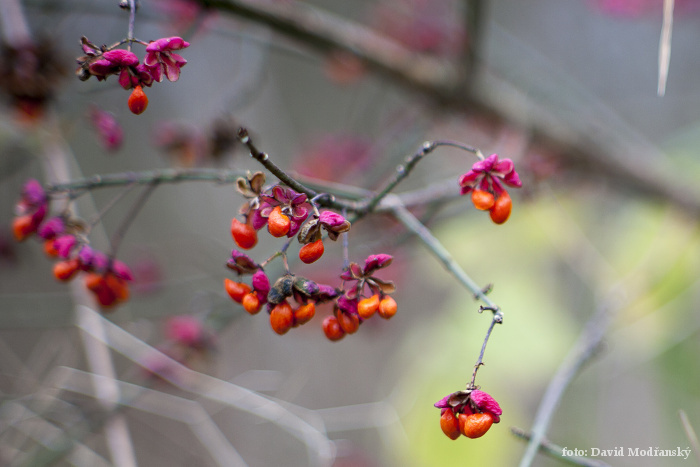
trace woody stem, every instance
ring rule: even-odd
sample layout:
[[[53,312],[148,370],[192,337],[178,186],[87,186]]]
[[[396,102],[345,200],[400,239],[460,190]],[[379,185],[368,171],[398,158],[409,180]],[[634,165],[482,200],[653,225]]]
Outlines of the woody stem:
[[[494,310],[490,308],[485,307],[481,307],[480,312],[486,309],[491,309],[494,313],[483,343],[481,349],[478,359],[475,365],[471,380],[471,381],[467,387],[469,389],[475,388],[475,381],[478,370],[483,364],[483,359],[487,343],[494,328],[497,323],[500,324],[503,320],[503,313],[499,310]]]
[[[476,154],[480,159],[484,159],[480,151],[475,148],[456,141],[448,140],[425,141],[419,150],[413,154],[405,157],[405,163],[397,166],[396,171],[392,179],[388,181],[384,188],[376,194],[366,200],[359,211],[358,215],[365,213],[372,212],[386,195],[393,191],[396,186],[407,177],[420,160],[440,146],[454,147],[469,152]]]
[[[128,38],[128,42],[127,47],[130,52],[131,49],[131,44],[133,40],[134,36],[135,17],[136,9],[136,0],[129,0],[129,11]]]

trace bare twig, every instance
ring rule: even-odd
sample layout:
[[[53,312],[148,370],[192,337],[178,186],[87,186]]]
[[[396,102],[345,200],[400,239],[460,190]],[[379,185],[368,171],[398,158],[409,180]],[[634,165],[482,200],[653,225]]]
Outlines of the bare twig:
[[[306,194],[312,198],[316,197],[319,205],[340,210],[345,210],[355,215],[355,220],[377,210],[393,210],[393,203],[384,203],[385,197],[395,189],[397,185],[407,177],[419,161],[438,147],[455,147],[480,156],[480,150],[456,141],[444,140],[426,141],[417,152],[406,157],[405,162],[397,167],[394,175],[378,193],[350,186],[331,184],[316,180],[303,184],[275,164],[268,155],[257,148],[250,138],[247,131],[242,128],[239,132],[239,138],[248,148],[252,157],[260,163],[282,182],[297,191]],[[237,170],[198,168],[181,168],[160,170],[97,175],[68,182],[49,184],[46,189],[51,193],[69,193],[74,196],[79,193],[99,188],[144,184],[152,185],[193,181],[206,181],[224,184],[235,183],[237,179],[246,175]],[[447,186],[443,181],[432,186],[402,194],[400,199],[408,205],[425,204],[437,199],[444,200],[456,197],[460,194],[456,184]],[[332,196],[321,196],[329,192]]]
[[[272,161],[267,154],[261,151],[255,146],[250,137],[246,128],[239,128],[237,138],[249,149],[251,157],[260,163],[269,171],[282,182],[299,193],[304,193],[310,198],[318,198],[320,194],[314,190],[305,186],[289,175]],[[340,210],[345,209],[349,209],[353,210],[357,207],[355,202],[349,202],[338,200],[331,196],[326,196],[321,199],[316,200],[318,204]]]
[[[474,368],[471,380],[468,386],[468,389],[475,388],[475,382],[478,370],[484,364],[483,359],[485,352],[486,346],[493,330],[496,324],[500,324],[503,320],[503,313],[499,310],[493,313],[492,320],[487,331],[480,353]]]
[[[468,389],[474,389],[476,377],[479,368],[483,365],[483,359],[487,343],[496,324],[501,324],[503,320],[503,312],[486,295],[487,290],[478,286],[465,272],[428,228],[424,225],[404,206],[400,202],[397,195],[389,195],[386,200],[392,205],[393,213],[398,220],[403,223],[405,227],[419,238],[423,242],[433,255],[437,257],[454,277],[473,294],[474,298],[482,301],[487,306],[482,306],[478,312],[488,310],[492,312],[492,319],[483,342],[480,353],[474,368],[470,382],[467,386]]]
[[[177,183],[187,181],[205,181],[223,184],[235,183],[238,178],[246,175],[243,171],[205,168],[185,168],[181,169],[170,169],[136,172],[131,172],[99,175],[68,181],[55,182],[47,186],[47,191],[56,193],[85,191],[94,189],[135,184],[149,185],[155,183]]]
[[[391,204],[393,213],[398,220],[408,229],[416,235],[428,248],[432,254],[438,258],[449,272],[456,278],[458,282],[468,289],[473,295],[477,299],[481,301],[487,306],[483,309],[491,310],[495,314],[501,313],[500,310],[498,306],[488,298],[484,292],[483,288],[479,287],[466,273],[447,250],[431,232],[428,228],[423,225],[408,209],[400,203],[399,198],[394,195],[388,195],[392,198],[387,197],[388,204]],[[500,314],[500,322],[504,319]]]
[[[439,147],[444,146],[455,147],[472,153],[480,156],[481,152],[477,149],[459,142],[443,140],[425,142],[417,152],[407,157],[404,164],[400,164],[397,168],[393,178],[388,181],[383,189],[376,194],[369,197],[363,202],[363,206],[359,210],[359,214],[372,212],[385,196],[394,190],[396,186],[408,176],[419,161]]]
[[[128,50],[131,50],[131,47],[134,36],[135,19],[137,6],[136,4],[136,0],[128,0],[129,12],[128,32],[127,37],[128,42],[127,44]]]

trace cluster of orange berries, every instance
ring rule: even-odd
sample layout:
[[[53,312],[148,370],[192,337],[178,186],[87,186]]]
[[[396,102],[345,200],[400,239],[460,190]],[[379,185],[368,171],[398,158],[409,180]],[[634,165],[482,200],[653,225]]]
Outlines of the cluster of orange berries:
[[[474,439],[481,437],[489,430],[494,421],[494,416],[487,412],[483,413],[476,413],[470,414],[460,413],[456,417],[452,409],[446,409],[441,416],[440,423],[442,431],[451,439],[455,440],[461,435]]]
[[[459,180],[462,196],[471,193],[471,199],[475,207],[479,210],[488,210],[492,221],[497,224],[502,224],[508,220],[512,209],[512,201],[504,186],[505,185],[517,188],[521,187],[522,183],[515,169],[512,160],[508,159],[499,160],[497,154],[493,154],[487,158],[476,162],[469,171],[461,176]]]
[[[286,334],[291,328],[300,326],[308,322],[315,316],[316,308],[314,297],[319,295],[320,290],[318,286],[303,278],[297,287],[301,290],[307,289],[317,293],[308,294],[297,291],[297,296],[303,295],[296,307],[292,307],[286,297],[277,303],[269,300],[270,289],[268,286],[268,294],[260,298],[261,289],[255,290],[245,283],[241,282],[236,282],[226,278],[224,282],[226,291],[233,300],[241,304],[246,311],[252,315],[256,314],[261,310],[263,303],[270,303],[269,320],[273,331],[280,335]],[[298,282],[295,277],[287,275],[279,279],[275,285],[274,297],[280,294],[283,288],[295,287],[294,283]],[[254,276],[253,280],[255,288],[256,280]],[[261,269],[257,274],[264,274]]]
[[[439,401],[434,406],[441,409],[440,426],[445,435],[454,440],[463,435],[472,439],[481,437],[490,429],[493,424],[499,422],[502,411],[498,403],[489,394],[476,389],[454,392]]]
[[[318,284],[308,279],[290,274],[286,274],[278,278],[272,286],[261,265],[254,262],[249,256],[233,249],[230,259],[227,263],[227,267],[241,275],[252,274],[251,284],[224,278],[224,288],[231,299],[240,304],[249,314],[254,315],[260,312],[263,305],[267,305],[271,327],[278,334],[282,335],[287,333],[291,328],[300,326],[308,322],[315,316],[317,303],[322,303],[335,299],[338,295],[338,291],[329,286]],[[289,299],[294,300],[298,306],[292,307]]]
[[[376,314],[385,319],[389,319],[397,313],[397,302],[390,296],[380,291],[365,299],[348,298],[348,291],[338,289],[290,274],[283,275],[271,287],[269,280],[262,267],[245,254],[233,249],[231,259],[227,262],[227,266],[240,274],[252,274],[251,285],[225,278],[224,287],[231,299],[240,304],[251,315],[257,314],[266,303],[268,309],[270,325],[275,332],[280,335],[286,334],[290,329],[307,323],[315,316],[317,304],[334,301],[333,314],[326,317],[322,323],[323,332],[330,341],[337,341],[349,334],[354,334],[362,323]],[[293,307],[290,302],[292,298],[297,305]],[[367,277],[370,281],[374,278]]]
[[[370,297],[360,300],[356,305],[356,313],[351,302],[342,307],[339,303],[343,302],[342,298],[338,300],[333,315],[327,316],[324,320],[322,325],[325,334],[328,339],[332,341],[336,341],[342,339],[347,334],[353,334],[358,330],[361,323],[370,318],[376,313],[381,317],[385,319],[389,319],[395,315],[397,311],[397,303],[392,297],[387,295],[380,299],[380,294],[375,294]]]
[[[340,234],[349,230],[351,225],[343,216],[328,210],[319,212],[315,204],[308,201],[307,195],[279,185],[274,186],[268,190],[262,189],[266,178],[262,172],[256,172],[238,180],[238,189],[248,200],[240,210],[246,220],[242,222],[235,218],[231,222],[231,234],[237,245],[243,249],[252,249],[258,242],[257,232],[265,227],[272,236],[278,238],[295,236],[302,245],[299,252],[299,259],[307,265],[316,261],[324,254],[323,231],[332,240],[336,240]]]
[[[375,270],[389,265],[392,258],[388,255],[374,255],[368,258],[364,268],[352,262],[341,276],[344,284],[338,289],[289,274],[282,275],[272,287],[262,267],[242,252],[234,250],[226,266],[240,274],[252,274],[252,285],[225,278],[224,286],[229,296],[251,314],[256,314],[267,304],[271,326],[276,333],[284,334],[290,329],[306,323],[316,315],[316,304],[335,301],[333,315],[326,317],[322,325],[325,334],[329,340],[336,341],[356,332],[362,322],[370,318],[376,313],[387,320],[397,312],[397,305],[394,299],[388,295],[396,289],[392,283],[380,280],[372,275]],[[260,171],[238,180],[238,189],[248,200],[241,209],[245,219],[244,223],[234,217],[231,222],[231,234],[238,247],[246,250],[255,247],[258,241],[257,231],[265,227],[272,236],[278,238],[295,236],[302,245],[299,251],[299,259],[307,265],[316,261],[324,254],[323,231],[332,241],[350,229],[350,223],[341,215],[328,210],[319,212],[315,204],[309,202],[306,195],[277,184],[267,191],[263,189],[265,177]],[[365,299],[363,293],[366,286],[370,288],[370,294]],[[294,308],[289,301],[291,297],[298,305]],[[345,285],[354,282],[352,286]]]
[[[106,80],[110,75],[117,75],[119,84],[126,90],[132,90],[127,102],[131,112],[138,115],[144,112],[148,105],[148,99],[142,87],[150,87],[155,82],[162,82],[165,77],[172,82],[179,80],[180,70],[188,62],[176,52],[191,45],[178,36],[173,37],[161,38],[147,43],[142,41],[129,40],[129,50],[117,48],[122,42],[113,45],[109,47],[105,45],[99,46],[91,42],[85,37],[81,37],[81,45],[84,55],[77,59],[78,67],[76,74],[80,80],[85,81],[94,76],[100,81]],[[146,55],[142,62],[130,49],[131,43],[140,43],[146,46]]]
[[[512,208],[512,202],[510,197],[505,190],[496,200],[493,193],[484,190],[476,189],[472,191],[471,198],[474,205],[478,210],[489,210],[491,220],[497,224],[502,224],[509,218]]]
[[[68,282],[81,272],[85,273],[84,281],[87,289],[93,293],[96,299],[103,308],[110,308],[126,301],[129,297],[128,281],[133,279],[132,273],[126,264],[90,247],[85,236],[86,227],[82,221],[63,214],[46,219],[49,207],[49,197],[39,182],[32,179],[25,184],[19,201],[16,206],[16,216],[12,223],[13,233],[17,241],[24,241],[36,233],[43,240],[44,252],[49,258],[58,259],[53,265],[53,276],[61,282]]]
[[[375,271],[389,266],[393,260],[392,256],[385,254],[369,255],[363,267],[353,262],[343,271],[340,277],[343,281],[343,286],[335,303],[333,315],[326,318],[323,323],[323,328],[327,338],[332,341],[340,340],[347,334],[352,334],[358,331],[359,325],[376,314],[385,319],[391,319],[397,312],[397,303],[389,294],[395,292],[395,285],[391,282],[380,279],[374,275]],[[369,288],[369,296],[365,297],[365,288]]]

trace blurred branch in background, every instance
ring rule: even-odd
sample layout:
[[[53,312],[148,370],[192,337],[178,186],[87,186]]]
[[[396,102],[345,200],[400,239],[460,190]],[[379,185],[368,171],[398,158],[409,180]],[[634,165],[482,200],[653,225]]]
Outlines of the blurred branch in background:
[[[180,389],[193,393],[205,398],[249,413],[273,423],[305,444],[308,450],[311,465],[326,465],[333,459],[334,453],[332,444],[325,435],[325,430],[317,417],[308,417],[312,414],[305,410],[301,415],[259,394],[223,380],[191,370],[102,317],[99,313],[88,307],[82,307],[80,313],[101,321],[106,331],[104,335],[98,335],[89,328],[80,326],[82,330],[118,352],[138,365],[143,365],[155,357],[168,366],[168,371],[156,374]],[[288,408],[292,405],[287,403]]]
[[[539,450],[540,452],[567,464],[588,467],[609,467],[609,464],[600,461],[578,456],[564,456],[562,455],[564,448],[550,441],[546,438],[542,438],[539,443]],[[531,442],[532,436],[526,432],[516,427],[511,427],[511,433],[518,438],[528,442]]]
[[[566,389],[585,364],[594,356],[612,320],[615,310],[619,307],[605,301],[589,320],[580,336],[550,381],[538,408],[529,437],[527,448],[520,463],[520,467],[528,467],[532,465],[536,455],[542,445],[551,420]],[[562,452],[560,449],[557,455],[562,456]]]
[[[108,348],[100,341],[84,335],[82,342],[89,369],[95,376],[92,382],[99,403],[106,410],[112,410],[120,396],[118,386],[112,381],[116,376],[116,370]],[[71,176],[69,156],[71,152],[62,137],[58,123],[54,121],[49,125],[50,129],[44,144],[43,164],[46,179],[55,183],[68,182]],[[138,465],[125,415],[116,413],[105,421],[104,428],[105,436],[110,452],[112,463],[118,467],[130,467]],[[103,333],[102,323],[78,312],[80,306],[96,306],[96,302],[79,282],[73,282],[70,289],[74,307],[74,317],[78,324],[91,329],[93,333],[99,335]],[[98,224],[95,230],[97,235],[107,239],[107,234],[102,225]],[[70,211],[75,214],[76,206],[69,206]],[[102,375],[107,379],[99,379]]]
[[[693,217],[700,217],[700,194],[690,180],[679,179],[677,172],[653,159],[658,152],[639,135],[631,133],[621,121],[608,117],[610,112],[600,112],[602,105],[587,99],[579,92],[568,92],[565,96],[564,108],[554,108],[534,100],[517,87],[518,83],[506,79],[482,61],[467,78],[453,63],[410,51],[373,30],[308,5],[257,2],[253,0],[200,0],[204,6],[264,24],[277,32],[324,54],[339,50],[353,54],[373,69],[418,92],[438,107],[499,121],[501,125],[523,126],[528,132],[530,146],[547,148],[561,158],[614,181],[617,187],[628,188],[654,198],[671,202]],[[554,76],[548,75],[547,83],[555,89],[565,83],[553,81]],[[477,8],[482,21],[486,21],[484,8]],[[567,82],[564,89],[571,91],[574,83]]]
[[[679,416],[684,430],[692,447],[692,451],[698,461],[698,464],[700,464],[700,443],[698,439],[697,435],[685,411],[680,409]]]
[[[673,21],[674,0],[664,0],[663,5],[663,19],[660,39],[658,61],[658,84],[657,93],[660,97],[665,95],[671,55],[671,44]]]
[[[312,412],[286,403],[284,407],[280,403],[237,385],[191,370],[105,319],[90,307],[79,306],[79,326],[87,337],[113,349],[155,375],[182,390],[217,403],[244,411],[276,424],[280,429],[290,433],[308,448],[309,465],[329,465],[334,456],[334,448],[325,435],[322,420]],[[97,416],[108,426],[123,415],[120,407],[129,407],[186,424],[210,454],[218,466],[247,465],[199,402],[170,394],[147,387],[122,381],[100,373],[85,372],[74,368],[58,367],[49,373],[41,385],[39,391],[27,400],[27,405],[33,399],[42,404],[42,411],[47,413],[60,401],[61,391],[77,392],[103,401],[100,388],[113,388],[112,406],[104,408]],[[27,423],[38,416],[41,421],[45,415],[30,413],[29,409],[18,402],[3,406],[4,419],[8,425],[41,439],[46,451],[35,454],[28,465],[48,465],[67,455],[83,459],[77,465],[100,465],[104,462],[89,464],[96,454],[80,442],[90,431],[52,429],[50,438],[46,439],[40,426]],[[98,424],[98,420],[91,420],[91,430]],[[126,465],[120,460],[115,460],[113,465]]]

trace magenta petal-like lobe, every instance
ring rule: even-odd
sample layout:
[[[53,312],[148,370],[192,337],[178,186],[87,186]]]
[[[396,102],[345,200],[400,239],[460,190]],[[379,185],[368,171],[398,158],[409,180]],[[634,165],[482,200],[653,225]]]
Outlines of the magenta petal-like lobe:
[[[286,195],[284,188],[279,185],[277,185],[272,188],[272,197],[276,200],[281,203],[286,203],[290,200],[289,199]]]
[[[24,185],[22,191],[22,199],[34,207],[44,203],[46,200],[46,195],[42,185],[35,179],[29,179]]]
[[[518,188],[522,186],[522,183],[517,173],[514,170],[505,175],[503,179],[506,184],[510,186]]]
[[[327,210],[320,213],[319,221],[323,224],[327,225],[329,227],[337,227],[342,225],[346,221],[343,216],[332,211]]]
[[[365,275],[369,275],[372,271],[386,267],[390,265],[393,260],[393,256],[386,254],[378,254],[376,255],[371,255],[366,259],[365,264],[364,271]]]
[[[147,66],[152,67],[157,66],[159,62],[158,57],[159,59],[159,54],[156,52],[148,52],[145,58],[143,63]]]
[[[146,48],[147,52],[165,52],[175,50],[179,50],[188,47],[190,44],[179,37],[176,36],[168,38],[162,38],[152,42],[148,44]]]
[[[493,172],[501,174],[506,174],[514,170],[514,165],[512,160],[508,159],[504,159],[494,164]]]
[[[301,221],[305,220],[308,216],[310,207],[307,203],[297,205],[293,205],[293,216],[297,221]]]
[[[304,203],[307,199],[307,195],[304,193],[296,193],[291,190],[290,196],[292,204],[296,205]]]
[[[438,408],[446,408],[450,407],[449,403],[448,402],[450,398],[451,394],[447,396],[446,396],[434,404],[435,407]]]
[[[165,68],[166,74],[167,79],[172,82],[177,81],[179,77],[180,73],[180,66],[168,55],[162,57],[162,62]]]
[[[58,237],[54,241],[54,246],[60,258],[68,258],[72,249],[77,243],[75,236],[71,235],[63,235]]]
[[[339,297],[336,302],[339,308],[343,311],[350,314],[357,314],[357,307],[358,301],[356,298],[350,299],[343,295],[343,296]]]
[[[121,87],[125,89],[131,89],[132,87],[131,75],[128,68],[122,68],[119,74],[119,76],[118,81]]]
[[[181,67],[187,64],[187,60],[186,60],[180,55],[173,52],[172,51],[169,55],[172,61],[179,67]]]
[[[300,229],[303,224],[305,217],[300,219],[296,217],[292,217],[290,220],[290,228],[287,234],[287,237],[290,238],[296,235]]]
[[[174,82],[178,80],[180,75],[180,68],[176,65],[171,64],[167,62],[164,62],[165,68],[165,75],[168,80],[172,82]]]
[[[500,420],[500,415],[502,414],[502,410],[496,400],[488,394],[482,391],[478,390],[471,391],[470,398],[471,400],[477,408],[483,412],[487,412],[491,413],[494,417],[494,423],[498,423]]]
[[[157,82],[162,82],[164,77],[162,68],[163,68],[159,63],[155,66],[149,67],[149,72],[153,79]]]
[[[263,217],[261,214],[261,210],[258,209],[251,212],[250,216],[252,226],[255,230],[259,230],[263,228],[267,223],[267,217]]]
[[[265,296],[269,293],[270,289],[270,283],[268,278],[264,271],[260,269],[252,275],[252,285],[254,290]]]
[[[34,231],[36,231],[46,215],[48,210],[46,202],[38,206],[31,216],[32,223],[34,227]]]
[[[111,267],[111,270],[114,275],[124,280],[130,281],[133,280],[133,274],[131,270],[128,265],[123,262],[119,260],[113,260]]]
[[[488,172],[492,171],[494,166],[498,161],[498,157],[496,154],[492,154],[492,155],[485,159],[477,162],[473,164],[472,169],[473,171],[484,172]]]
[[[45,239],[49,239],[53,238],[62,233],[65,229],[65,223],[61,217],[53,217],[41,225],[40,229],[38,231],[39,236]]]
[[[313,298],[318,302],[324,302],[332,299],[336,297],[338,293],[335,288],[331,286],[323,284],[318,284],[319,288],[319,292]]]
[[[114,49],[103,54],[104,59],[108,60],[113,64],[119,66],[134,66],[138,65],[139,61],[138,57],[132,52],[122,49]]]
[[[459,185],[463,187],[467,186],[471,186],[478,178],[481,174],[472,170],[470,170],[470,171],[462,175],[459,180]]]

